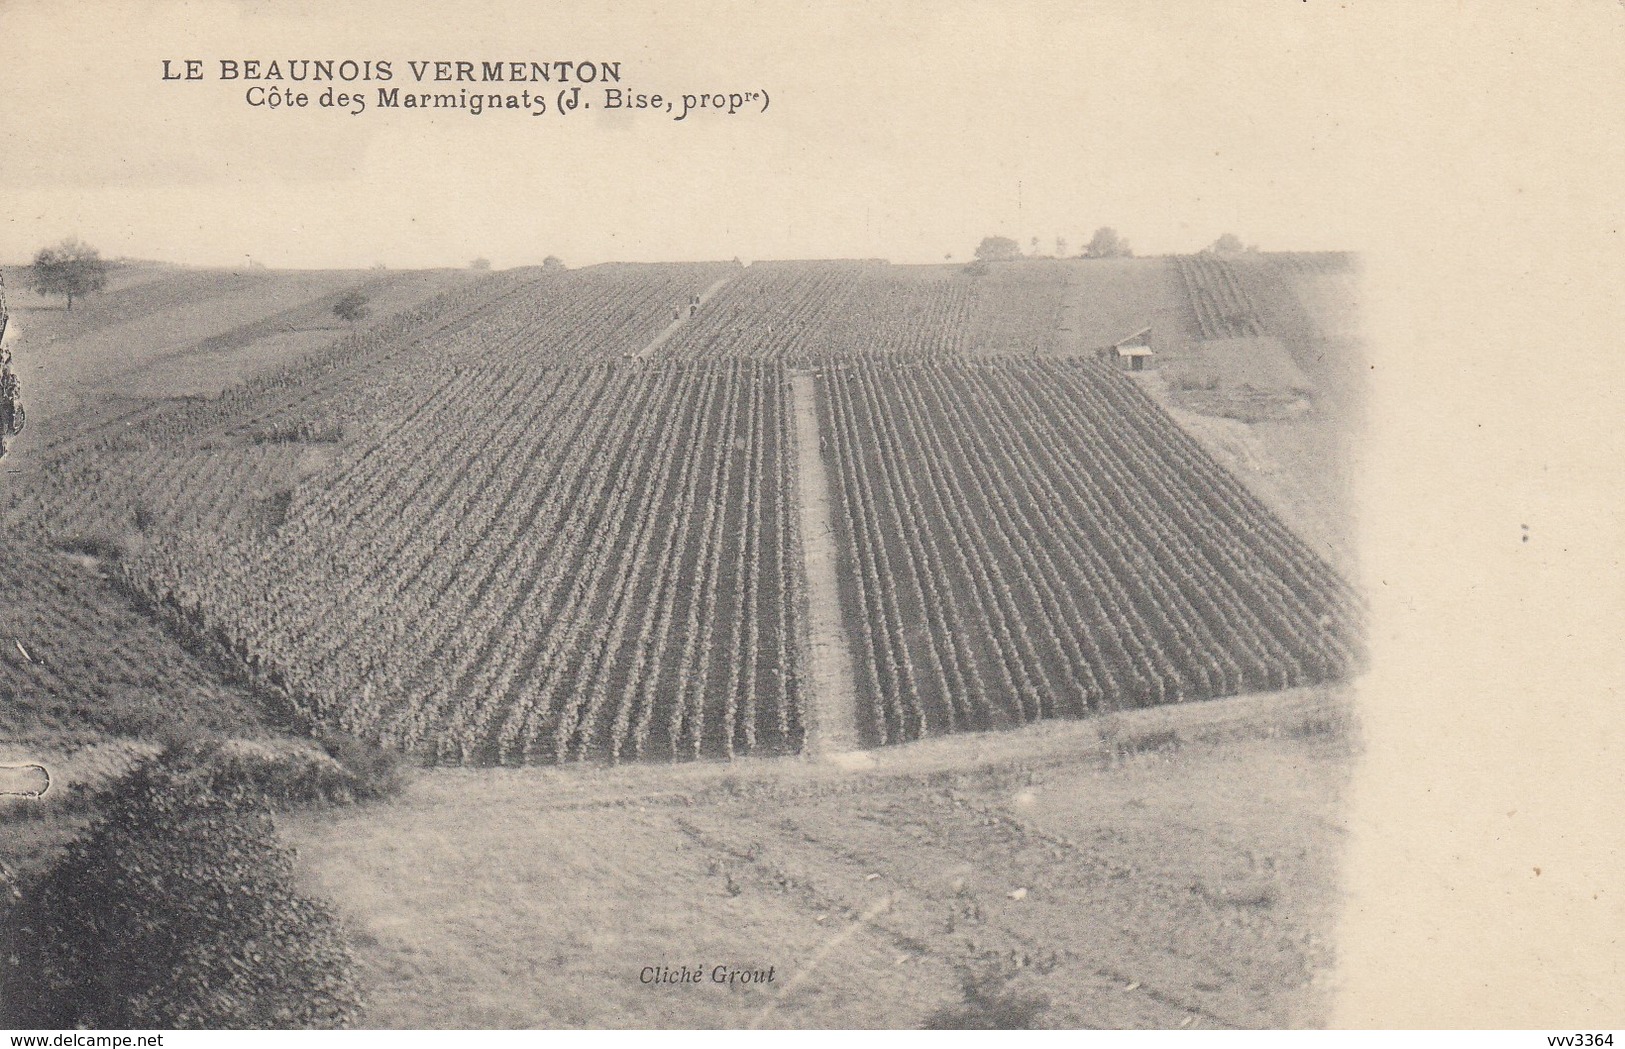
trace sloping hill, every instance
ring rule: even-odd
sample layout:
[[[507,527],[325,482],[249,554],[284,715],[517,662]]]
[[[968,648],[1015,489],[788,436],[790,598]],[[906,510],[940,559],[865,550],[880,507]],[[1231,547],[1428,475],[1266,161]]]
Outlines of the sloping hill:
[[[1150,326],[1152,349],[1161,357],[1197,339],[1198,329],[1176,258],[1145,258],[1073,260],[1065,264],[1066,294],[1061,320],[1064,348],[1071,353],[1089,354]]]
[[[1184,286],[1190,321],[1185,338],[1157,339],[1156,370],[1140,373],[1139,382],[1214,456],[1341,572],[1351,576],[1356,570],[1356,514],[1352,496],[1365,397],[1366,357],[1360,338],[1358,261],[1346,253],[1248,253],[1180,257],[1173,260]]]
[[[976,279],[949,268],[856,263],[602,267],[475,277],[283,358],[285,328],[320,315],[327,292],[259,312],[232,282],[193,288],[229,310],[177,344],[140,316],[168,311],[163,273],[122,285],[124,320],[84,326],[85,340],[145,331],[131,358],[199,381],[253,360],[218,390],[185,398],[113,397],[111,378],[1,470],[0,753],[23,761],[80,746],[89,766],[172,728],[255,735],[273,713],[365,734],[438,762],[570,762],[570,769],[425,769],[397,800],[292,818],[305,872],[337,900],[359,935],[375,1026],[897,1026],[959,1004],[968,972],[1051,1004],[1041,1019],[1062,1027],[1276,1027],[1321,1021],[1349,740],[1347,698],[1334,686],[1180,703],[1341,677],[1357,661],[1359,613],[1346,585],[1271,512],[1307,496],[1278,465],[1286,441],[1334,431],[1332,372],[1301,352],[1345,338],[1349,276],[1324,260],[1262,261],[1296,308],[1237,269],[1261,334],[1207,341],[1175,260],[998,264]],[[803,623],[811,600],[798,559],[800,460],[825,462],[839,615],[858,667],[845,694],[870,750],[829,761],[755,760],[801,749],[808,735]],[[1226,411],[1248,383],[1306,384],[1311,411],[1253,422],[1195,409]],[[1149,323],[1162,369],[1129,378],[1076,358]],[[643,969],[695,966],[777,974],[777,982],[671,988],[639,982]],[[4,809],[6,863],[74,832],[78,810],[48,824]],[[1213,427],[1239,427],[1273,473],[1224,460],[1256,500],[1171,420],[1226,457]],[[579,758],[736,758],[607,768]],[[1181,362],[1199,361],[1218,382],[1175,390]],[[812,417],[798,445],[786,425],[792,402]],[[1302,456],[1331,485],[1338,464]],[[692,318],[672,314],[711,291]]]
[[[192,269],[146,264],[114,268],[108,292],[78,301],[70,312],[56,302],[16,293],[13,308],[20,334],[15,349],[17,367],[28,395],[34,424],[45,431],[68,410],[80,411],[107,397],[171,397],[214,394],[265,369],[277,367],[345,334],[347,326],[332,315],[331,307],[343,293],[357,290],[369,298],[373,324],[442,291],[481,278],[471,271],[297,271]],[[25,287],[25,270],[13,279]]]
[[[263,711],[254,696],[223,678],[219,667],[188,652],[120,593],[94,557],[65,555],[11,541],[0,559],[0,724],[0,739],[58,745],[92,742],[108,736],[156,739],[169,732],[203,729],[235,734],[260,733]]]

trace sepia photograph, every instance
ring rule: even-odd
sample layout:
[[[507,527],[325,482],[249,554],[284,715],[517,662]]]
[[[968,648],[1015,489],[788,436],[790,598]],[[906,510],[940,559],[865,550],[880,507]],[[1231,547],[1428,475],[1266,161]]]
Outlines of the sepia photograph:
[[[1622,1023],[1620,467],[1617,343],[1621,139],[1597,122],[1625,104],[1625,5],[1612,0],[1470,11],[1446,4],[972,2],[318,4],[301,0],[0,1],[0,1027],[22,1030],[1060,1030],[1603,1029]],[[1485,65],[1508,53],[1529,79]]]

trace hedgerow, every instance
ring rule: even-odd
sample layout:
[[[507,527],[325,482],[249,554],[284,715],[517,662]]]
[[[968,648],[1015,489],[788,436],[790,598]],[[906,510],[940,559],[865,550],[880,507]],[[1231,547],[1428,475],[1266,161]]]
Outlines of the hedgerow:
[[[59,862],[32,881],[8,883],[0,915],[0,1025],[29,1028],[280,1028],[343,1027],[361,1008],[350,949],[334,912],[296,890],[293,851],[279,841],[271,812],[252,784],[221,776],[194,748],[172,747],[113,783],[100,800],[99,815]]]

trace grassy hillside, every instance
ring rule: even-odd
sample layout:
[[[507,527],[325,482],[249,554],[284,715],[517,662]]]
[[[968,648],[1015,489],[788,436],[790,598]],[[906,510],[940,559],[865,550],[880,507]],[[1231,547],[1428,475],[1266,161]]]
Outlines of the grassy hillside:
[[[13,534],[0,545],[0,763],[41,764],[49,770],[50,788],[44,800],[0,796],[0,871],[22,872],[44,868],[66,843],[82,832],[90,816],[76,787],[99,784],[123,771],[165,739],[214,735],[242,739],[275,738],[265,699],[240,683],[225,663],[190,651],[119,591],[98,558],[19,542]]]
[[[1065,298],[1061,318],[1062,352],[1087,353],[1122,340],[1148,326],[1152,328],[1151,345],[1160,358],[1199,338],[1194,316],[1175,258],[1073,260],[1064,264]]]
[[[331,308],[344,293],[357,290],[369,298],[372,313],[360,326],[364,329],[432,296],[488,276],[470,271],[301,271],[193,269],[152,263],[113,266],[107,290],[78,300],[69,312],[60,299],[40,297],[29,291],[29,269],[7,269],[16,368],[28,398],[33,432],[18,447],[25,451],[41,438],[36,435],[66,426],[81,427],[100,419],[99,402],[214,395],[265,370],[279,367],[346,334],[353,327],[333,316]]]
[[[261,719],[256,701],[241,688],[223,680],[219,668],[189,653],[117,590],[95,557],[67,555],[8,542],[0,571],[0,711],[0,739],[82,744],[106,735],[155,739],[166,733],[198,729],[241,735],[259,732]]]
[[[1355,257],[1341,253],[1236,254],[1175,259],[1190,320],[1184,337],[1159,340],[1156,370],[1141,374],[1140,383],[1225,466],[1294,528],[1320,554],[1350,578],[1356,573],[1357,527],[1352,495],[1365,398],[1366,366],[1359,321],[1359,275]]]

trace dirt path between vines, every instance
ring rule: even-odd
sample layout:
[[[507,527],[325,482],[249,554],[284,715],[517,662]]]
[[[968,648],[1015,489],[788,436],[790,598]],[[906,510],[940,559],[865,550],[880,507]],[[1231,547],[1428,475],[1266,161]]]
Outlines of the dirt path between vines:
[[[842,621],[838,596],[836,543],[832,525],[828,476],[821,452],[815,381],[811,373],[797,372],[790,375],[790,397],[795,421],[798,473],[797,495],[808,598],[809,665],[807,674],[809,722],[806,749],[810,757],[838,759],[852,755],[860,746],[855,713],[855,687],[853,665]]]
[[[671,323],[640,350],[635,356],[644,359],[651,358],[660,347],[691,318],[686,304],[679,306],[680,313]],[[731,274],[715,280],[699,297],[699,305],[703,307],[720,288],[734,278]]]

